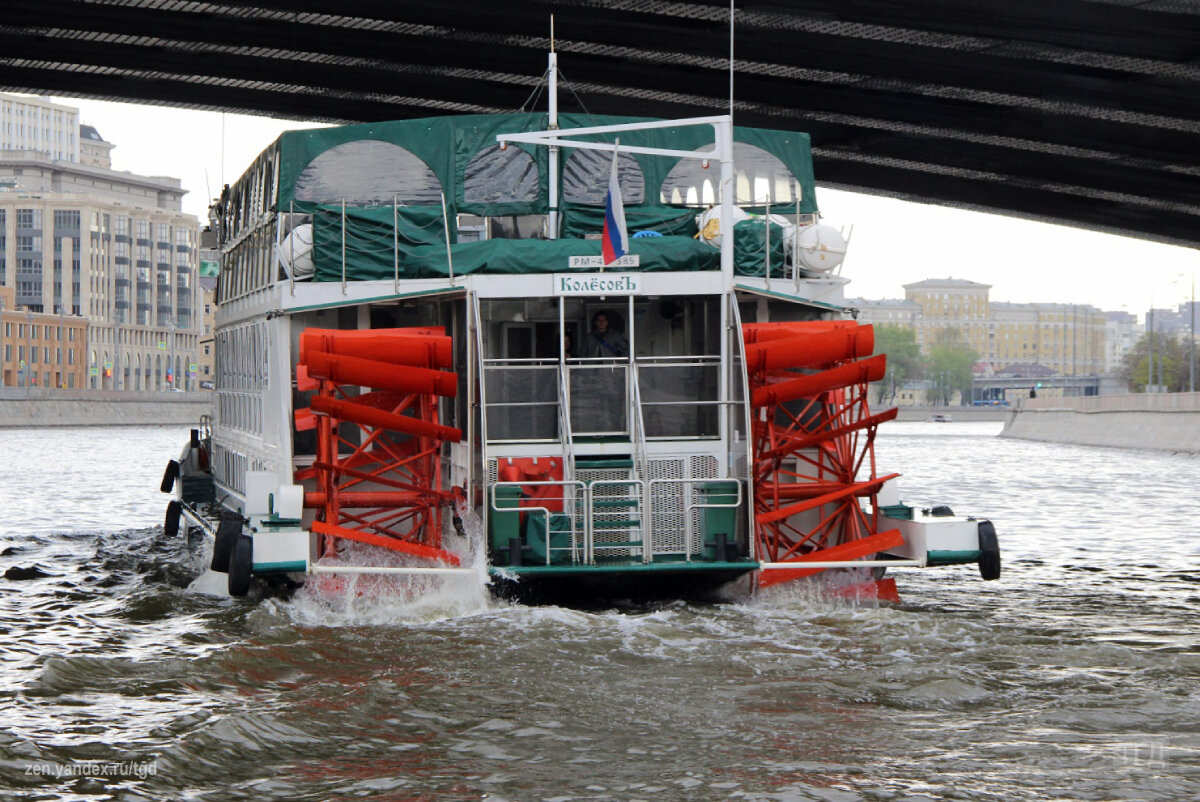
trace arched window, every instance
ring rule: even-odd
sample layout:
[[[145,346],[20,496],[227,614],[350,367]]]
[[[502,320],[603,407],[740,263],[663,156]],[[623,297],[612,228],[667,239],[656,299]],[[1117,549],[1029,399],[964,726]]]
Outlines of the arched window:
[[[603,205],[607,194],[611,171],[612,156],[610,152],[587,150],[575,150],[566,161],[563,171],[563,199],[568,202],[590,205]],[[639,164],[631,154],[618,152],[618,177],[623,203],[628,204],[641,204],[645,196],[645,181]]]
[[[763,205],[768,202],[775,205],[794,204],[800,191],[799,182],[783,162],[769,152],[750,144],[735,142],[733,148],[736,196],[735,203],[741,205]],[[720,166],[715,160],[707,163],[692,159],[682,159],[668,174],[661,187],[660,198],[663,203],[695,205],[706,205],[717,202],[713,188],[719,182]]]
[[[441,204],[441,183],[425,163],[405,148],[378,140],[364,139],[341,144],[324,152],[312,160],[296,179],[294,192],[296,200],[320,203],[339,203],[343,200],[356,205],[401,203],[406,204]]]
[[[467,166],[463,178],[463,200],[467,203],[487,203],[530,202],[538,200],[539,180],[537,168],[532,155],[514,146],[503,148],[498,144],[484,149],[475,155]]]

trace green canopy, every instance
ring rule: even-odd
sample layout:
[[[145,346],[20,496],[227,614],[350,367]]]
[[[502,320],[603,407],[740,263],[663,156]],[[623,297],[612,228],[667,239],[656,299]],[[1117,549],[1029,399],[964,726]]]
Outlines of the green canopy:
[[[567,270],[567,256],[599,255],[597,236],[603,227],[603,197],[613,157],[606,153],[564,147],[560,172],[560,239],[460,241],[458,226],[505,218],[514,230],[521,216],[549,214],[547,148],[520,144],[498,145],[497,134],[546,130],[544,113],[452,116],[285,132],[267,153],[275,155],[275,209],[312,215],[315,280],[373,278],[445,275],[448,270],[446,244],[451,242],[455,272],[526,273]],[[717,270],[718,250],[694,239],[698,209],[712,204],[720,172],[704,161],[621,152],[617,161],[628,231],[661,234],[632,240],[632,252],[641,256],[640,270]],[[758,206],[769,200],[777,211],[811,214],[817,210],[809,138],[803,133],[734,128],[736,191],[740,205]],[[689,150],[712,147],[713,128],[703,125],[621,131],[620,145]],[[761,275],[764,268],[762,226],[756,237],[739,229],[735,236],[738,272]],[[561,115],[558,125],[563,129],[642,122],[640,118]],[[782,239],[772,232],[772,265],[782,266]],[[593,141],[612,141],[615,135],[590,136]],[[249,184],[238,196],[253,197]],[[520,230],[538,229],[537,219]]]

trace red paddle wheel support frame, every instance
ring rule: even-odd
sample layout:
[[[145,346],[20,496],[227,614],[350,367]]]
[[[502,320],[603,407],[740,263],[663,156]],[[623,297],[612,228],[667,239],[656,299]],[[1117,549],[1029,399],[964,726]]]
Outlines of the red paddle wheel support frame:
[[[433,327],[350,331],[311,328],[302,332],[297,374],[300,390],[317,390],[308,409],[296,410],[297,429],[317,429],[316,459],[310,468],[298,473],[297,480],[313,479],[317,489],[305,493],[305,506],[320,510],[311,530],[323,535],[322,555],[336,553],[336,539],[354,540],[423,558],[459,565],[457,556],[442,549],[442,509],[454,500],[455,491],[443,488],[441,455],[443,442],[461,440],[459,429],[442,425],[438,418],[438,398],[455,396],[458,384],[454,373],[440,369],[452,366],[452,339]],[[357,394],[360,388],[372,388],[370,392]]]
[[[797,562],[798,568],[759,571],[761,587],[817,573],[824,569],[799,567],[806,561],[850,561],[896,546],[903,541],[897,529],[880,533],[876,497],[882,484],[897,474],[878,476],[873,445],[878,424],[896,417],[896,408],[872,415],[867,400],[868,383],[884,377],[885,356],[870,356],[874,346],[873,327],[849,321],[811,321],[743,325],[752,412],[754,531],[758,559],[766,563]],[[863,512],[861,499],[870,499],[872,513]],[[883,589],[880,597],[894,595]]]

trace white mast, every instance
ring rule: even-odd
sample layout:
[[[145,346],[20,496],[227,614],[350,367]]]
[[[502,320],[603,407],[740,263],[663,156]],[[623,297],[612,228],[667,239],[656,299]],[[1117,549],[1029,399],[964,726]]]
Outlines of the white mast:
[[[548,239],[557,239],[559,227],[558,223],[559,211],[558,177],[560,148],[554,144],[549,147],[548,172],[549,229]],[[554,24],[553,14],[551,17],[550,51],[548,56],[549,104],[549,130],[558,130],[557,67],[557,55],[555,51]]]

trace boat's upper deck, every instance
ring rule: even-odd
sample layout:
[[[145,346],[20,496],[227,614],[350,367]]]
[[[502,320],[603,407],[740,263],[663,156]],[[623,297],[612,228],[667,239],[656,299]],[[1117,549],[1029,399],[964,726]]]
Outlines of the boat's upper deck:
[[[242,178],[224,193],[216,210],[223,253],[221,303],[238,299],[279,282],[326,282],[417,281],[480,274],[508,276],[594,270],[599,264],[605,200],[612,161],[611,152],[566,148],[554,159],[547,148],[519,142],[498,144],[497,135],[544,130],[548,118],[540,113],[446,117],[287,132],[263,152]],[[720,270],[719,229],[714,208],[719,196],[720,166],[706,161],[620,150],[615,159],[630,239],[630,256],[610,269],[644,272],[700,272]],[[809,140],[806,134],[734,127],[735,272],[740,276],[791,277],[805,271],[787,266],[798,228],[816,221],[816,204]],[[619,132],[620,148],[702,149],[715,144],[712,128],[682,125]],[[625,118],[562,115],[559,127],[638,122]],[[582,139],[610,143],[619,135],[599,132]]]

